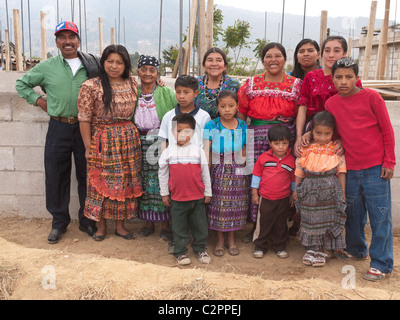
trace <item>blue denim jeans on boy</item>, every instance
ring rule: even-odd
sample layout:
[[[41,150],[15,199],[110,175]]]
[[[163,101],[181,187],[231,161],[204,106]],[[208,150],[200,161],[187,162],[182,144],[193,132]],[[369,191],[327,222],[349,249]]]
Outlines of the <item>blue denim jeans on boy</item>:
[[[393,237],[390,181],[385,180],[381,178],[381,172],[382,166],[377,166],[363,170],[348,170],[346,177],[346,196],[348,204],[346,211],[347,215],[346,230],[346,239],[347,251],[354,256],[360,258],[367,256],[368,252],[368,245],[366,241],[364,229],[367,222],[367,211],[372,231],[372,237],[369,252],[371,260],[370,267],[375,268],[384,273],[391,273],[393,269],[394,258],[393,253]]]

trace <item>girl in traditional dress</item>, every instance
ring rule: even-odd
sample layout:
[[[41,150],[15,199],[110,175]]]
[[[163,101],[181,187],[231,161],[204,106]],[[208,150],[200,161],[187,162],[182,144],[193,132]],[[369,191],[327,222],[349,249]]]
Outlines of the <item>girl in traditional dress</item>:
[[[336,145],[332,140],[336,124],[335,119],[330,113],[324,111],[315,115],[311,123],[313,142],[307,147],[301,149],[301,157],[296,160],[296,187],[294,195],[297,210],[301,216],[301,223],[298,238],[307,251],[303,258],[303,264],[318,267],[325,265],[329,249],[340,255],[345,248],[344,228],[346,222],[345,185],[346,165],[344,156],[338,156],[335,151]]]
[[[137,105],[135,113],[134,122],[139,131],[143,154],[142,163],[142,179],[144,194],[139,200],[139,218],[145,221],[145,226],[139,231],[139,235],[143,237],[147,237],[155,231],[155,223],[162,223],[160,237],[165,240],[171,240],[172,234],[169,226],[170,216],[170,212],[168,208],[163,205],[159,189],[158,170],[158,165],[159,153],[161,144],[158,140],[158,132],[163,118],[166,113],[176,107],[177,102],[174,90],[166,86],[162,86],[158,85],[159,71],[159,63],[156,57],[141,55],[138,64],[138,75],[140,79],[140,86],[138,92],[138,96]]]
[[[245,122],[235,118],[238,108],[238,98],[236,92],[225,90],[219,94],[217,100],[220,117],[214,119],[207,123],[204,130],[204,146],[205,150],[208,154],[211,168],[212,190],[213,196],[210,203],[207,208],[210,229],[217,231],[218,237],[217,243],[214,251],[214,255],[219,256],[224,256],[225,243],[224,234],[228,232],[228,237],[226,247],[230,255],[238,255],[239,251],[235,243],[234,232],[245,228],[250,203],[249,192],[249,181],[244,175],[246,144],[247,126]]]
[[[137,198],[143,195],[141,177],[141,161],[142,155],[139,134],[131,120],[134,113],[137,96],[137,89],[138,85],[131,74],[131,64],[129,54],[122,45],[110,45],[104,51],[101,58],[100,77],[88,80],[82,84],[78,100],[79,118],[81,132],[86,151],[88,177],[87,182],[87,197],[85,205],[85,217],[98,222],[98,231],[92,237],[97,241],[104,240],[107,231],[106,224],[107,220],[116,220],[115,234],[127,240],[133,239],[135,234],[127,230],[124,225],[124,221],[133,218],[137,209]]]

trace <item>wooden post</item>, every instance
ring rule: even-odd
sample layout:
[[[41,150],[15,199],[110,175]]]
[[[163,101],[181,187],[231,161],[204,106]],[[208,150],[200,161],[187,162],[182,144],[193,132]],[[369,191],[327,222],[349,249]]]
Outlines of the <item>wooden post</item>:
[[[213,47],[213,35],[214,15],[214,0],[208,0],[207,7],[206,26],[206,34],[205,38],[206,42],[206,51],[209,49]]]
[[[347,55],[348,57],[352,57],[353,43],[353,38],[349,38],[348,41],[348,53]]]
[[[199,43],[200,41],[199,52],[199,57],[201,62],[207,49],[206,48],[207,46],[205,36],[206,32],[206,28],[205,7],[205,0],[199,0],[199,30],[200,36]],[[200,64],[199,66],[199,70],[202,70],[202,66]]]
[[[111,29],[111,45],[115,45],[115,29],[113,26]]]
[[[190,15],[190,20],[191,22],[187,37],[187,39],[184,46],[184,50],[182,50],[186,53],[183,55],[183,63],[182,70],[183,74],[189,74],[189,62],[192,50],[193,43],[196,23],[197,10],[198,8],[197,1],[192,1],[192,5]]]
[[[327,25],[328,15],[328,11],[321,11],[321,16],[320,33],[320,42],[321,46],[322,44],[327,37]]]
[[[46,24],[46,13],[42,11],[40,12],[41,22],[41,60],[43,61],[47,59],[47,43]]]
[[[385,7],[385,16],[382,25],[379,45],[378,52],[377,68],[375,76],[376,81],[377,80],[384,80],[386,67],[387,48],[388,36],[389,17],[390,9],[390,0],[386,0]]]
[[[372,1],[371,3],[371,7],[367,37],[365,51],[363,70],[362,79],[364,80],[368,80],[369,76],[370,65],[371,59],[372,45],[375,26],[376,15],[377,9],[377,1]]]
[[[4,43],[5,49],[5,70],[7,71],[11,71],[12,67],[11,65],[10,67],[10,57],[11,57],[9,41],[9,32],[6,28],[5,33],[5,45]]]
[[[15,48],[16,68],[17,71],[23,71],[22,47],[21,29],[20,14],[18,9],[14,9],[13,12],[14,28]]]
[[[400,80],[400,57],[398,60],[398,69],[397,80]]]
[[[102,55],[104,49],[103,46],[103,22],[102,18],[99,17],[98,19],[99,23],[99,45],[100,55]]]

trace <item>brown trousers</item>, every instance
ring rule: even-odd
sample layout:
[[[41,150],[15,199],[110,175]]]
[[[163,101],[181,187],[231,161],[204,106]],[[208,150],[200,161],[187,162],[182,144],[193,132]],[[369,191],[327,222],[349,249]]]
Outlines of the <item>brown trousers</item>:
[[[288,226],[287,222],[290,211],[290,197],[278,200],[268,200],[261,197],[257,217],[256,229],[254,233],[253,241],[255,245],[255,250],[267,251],[268,247],[268,241],[271,241],[272,249],[277,252],[286,249],[286,244],[289,238]]]

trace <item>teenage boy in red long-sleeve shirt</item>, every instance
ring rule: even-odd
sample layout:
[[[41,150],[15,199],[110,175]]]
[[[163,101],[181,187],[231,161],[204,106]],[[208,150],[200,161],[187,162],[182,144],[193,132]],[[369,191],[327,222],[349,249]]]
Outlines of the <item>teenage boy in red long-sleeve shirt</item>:
[[[368,258],[368,245],[365,238],[364,228],[367,220],[366,215],[368,211],[372,232],[372,236],[369,252],[371,259],[370,268],[364,276],[366,280],[376,281],[381,280],[393,271],[393,241],[390,181],[393,175],[396,162],[395,155],[395,139],[393,130],[384,100],[376,91],[366,88],[360,89],[355,86],[358,79],[358,67],[354,60],[347,58],[342,58],[336,62],[332,69],[334,85],[340,93],[326,101],[325,109],[336,117],[337,129],[344,147],[348,172],[346,176],[346,197],[348,204],[347,209],[346,238],[347,252],[352,256],[359,258]]]

